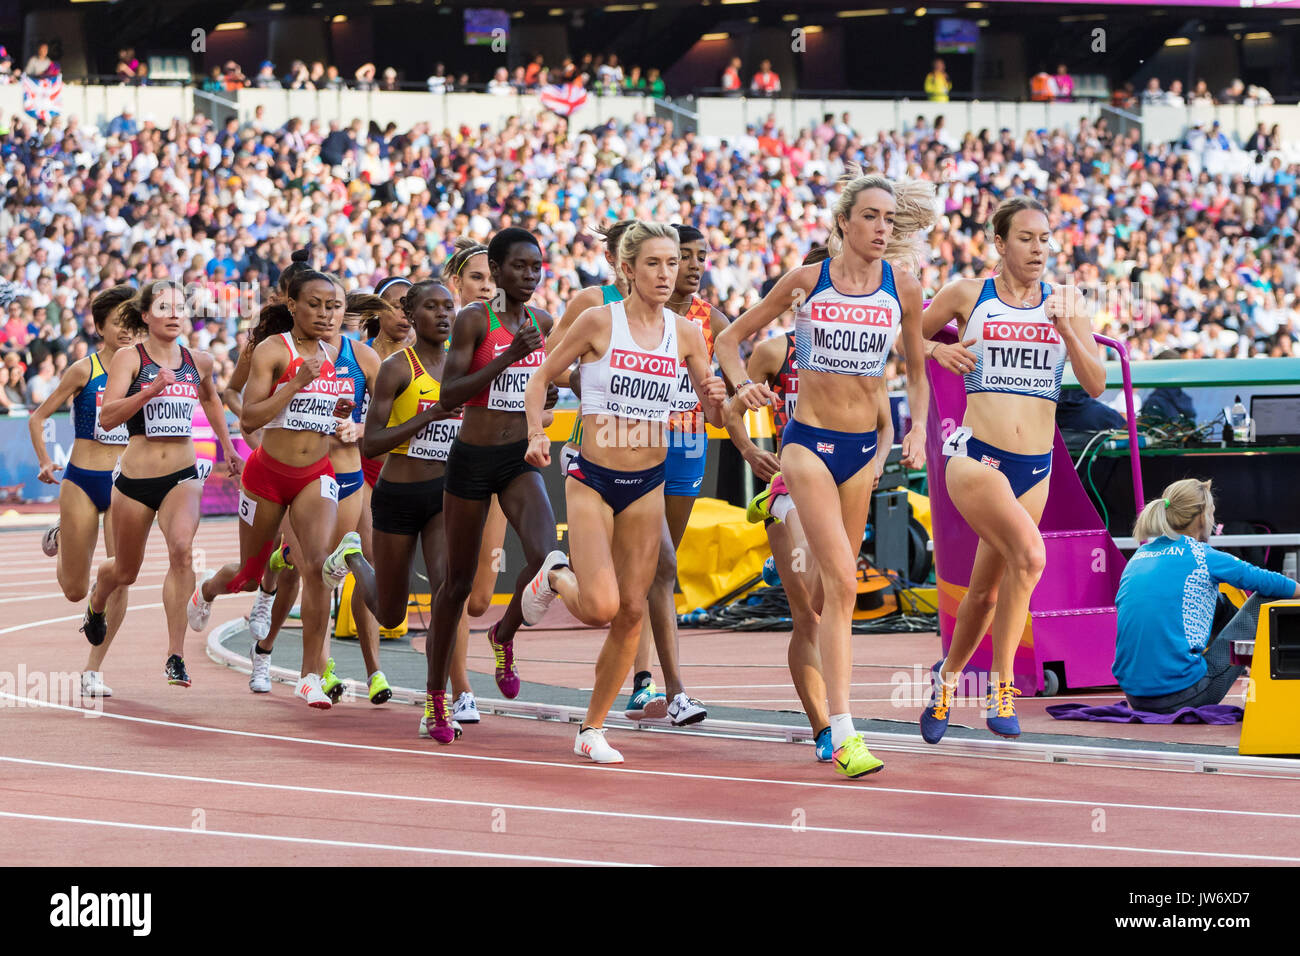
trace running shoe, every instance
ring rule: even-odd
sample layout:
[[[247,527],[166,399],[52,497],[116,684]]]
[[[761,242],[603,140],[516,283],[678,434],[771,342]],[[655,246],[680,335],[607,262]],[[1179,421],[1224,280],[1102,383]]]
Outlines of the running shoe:
[[[778,521],[768,509],[777,496],[790,494],[779,471],[773,477],[766,488],[748,503],[746,511],[746,518],[749,523],[759,523],[769,519]]]
[[[102,698],[112,697],[112,689],[103,683],[102,673],[97,671],[86,671],[81,675],[81,692],[83,697]]]
[[[322,571],[323,580],[327,587],[333,588],[343,583],[349,572],[347,558],[352,555],[362,555],[360,535],[354,531],[346,534],[332,553],[325,560]]]
[[[268,566],[271,571],[276,572],[280,572],[295,567],[290,560],[290,548],[282,543],[270,556]]]
[[[472,692],[463,692],[458,696],[453,709],[453,720],[462,723],[477,724],[482,719]]]
[[[643,719],[648,718],[659,719],[668,715],[668,703],[665,694],[658,692],[655,683],[651,680],[643,683],[631,696],[625,709],[625,716],[631,719]]]
[[[834,750],[833,757],[836,771],[842,775],[855,779],[883,769],[883,762],[870,753],[860,733],[855,733],[846,739],[839,749]]]
[[[1015,710],[1014,698],[1022,693],[1009,681],[998,681],[995,691],[991,686],[986,693],[986,724],[989,730],[997,735],[1008,738],[1017,738],[1021,732]]]
[[[191,682],[182,657],[174,654],[168,657],[165,666],[165,673],[168,683],[173,686],[190,687]]]
[[[419,737],[428,739],[430,736],[427,725],[428,715],[422,715],[419,727]],[[451,724],[456,740],[462,736],[463,730],[462,726],[457,720],[453,719]]]
[[[295,695],[306,702],[311,708],[326,710],[332,708],[332,703],[322,689],[321,676],[314,674],[308,674],[300,679],[295,689]]]
[[[256,641],[250,651],[250,659],[252,670],[249,682],[249,688],[252,693],[265,694],[271,692],[271,680],[269,674],[269,669],[271,654],[257,654]]]
[[[269,634],[271,624],[271,616],[275,595],[274,591],[267,593],[259,586],[256,597],[248,618],[250,632],[256,641],[264,641]]]
[[[44,535],[42,541],[42,549],[45,555],[52,557],[58,555],[59,543],[60,524],[56,523],[47,530]]]
[[[554,550],[546,556],[537,574],[525,588],[521,595],[521,611],[524,624],[532,626],[540,622],[546,611],[557,595],[549,583],[549,573],[556,568],[568,566],[568,558],[562,551]]]
[[[830,727],[826,727],[816,735],[815,742],[815,747],[816,759],[820,762],[831,762],[833,758],[832,736]]]
[[[450,744],[459,736],[452,724],[448,711],[445,690],[434,693],[427,693],[426,698],[425,712],[421,727],[421,736],[426,735],[440,744]]]
[[[334,705],[340,702],[345,690],[345,682],[335,674],[335,662],[331,656],[327,661],[327,665],[321,676],[321,689]]]
[[[773,556],[769,556],[765,561],[762,570],[762,579],[765,584],[770,587],[777,587],[781,585],[781,579]]]
[[[707,711],[699,700],[689,697],[683,692],[675,696],[667,708],[667,715],[675,727],[681,727],[699,722],[707,718]]]
[[[370,678],[368,693],[370,702],[374,705],[382,705],[392,698],[392,691],[383,672],[377,672]]]
[[[950,685],[945,683],[939,678],[938,670],[944,662],[940,661],[931,670],[933,688],[929,704],[924,709],[920,718],[920,728],[922,737],[927,743],[936,744],[942,739],[948,727],[951,709],[956,693],[957,684],[956,680]]]
[[[520,689],[520,681],[514,661],[513,641],[498,644],[495,638],[499,625],[498,621],[489,628],[487,635],[495,660],[494,676],[499,689],[506,699],[513,699],[517,697]]]
[[[205,583],[215,577],[216,571],[211,569],[199,575],[195,591],[187,605],[187,614],[189,626],[193,630],[201,632],[207,627],[212,608],[212,602],[203,598],[202,590]]]
[[[604,730],[600,728],[585,728],[580,730],[575,740],[574,753],[580,756],[584,756],[599,764],[618,764],[624,762],[622,754],[610,746],[606,740]]]
[[[80,631],[85,635],[90,644],[97,647],[103,644],[107,633],[106,613],[93,611],[88,600],[87,608]],[[93,598],[94,590],[92,585],[91,598]]]

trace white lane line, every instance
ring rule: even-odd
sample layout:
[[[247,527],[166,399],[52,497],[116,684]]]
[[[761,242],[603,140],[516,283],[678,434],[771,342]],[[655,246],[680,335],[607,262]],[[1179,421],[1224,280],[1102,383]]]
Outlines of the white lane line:
[[[85,612],[68,616],[46,619],[39,621],[16,625],[0,630],[0,635],[43,626],[71,621],[79,621],[84,618]],[[143,610],[160,608],[164,606],[162,602],[128,606],[127,613]]]
[[[325,839],[317,837],[305,838],[271,834],[213,830],[195,830],[188,828],[146,824],[0,811],[0,817],[91,826],[142,830],[208,837],[220,837],[323,846],[425,854],[430,855],[591,866],[648,866],[649,864],[591,860],[456,850],[414,846],[381,844]]]
[[[535,767],[546,767],[591,772],[712,781],[819,789],[848,790],[864,794],[881,793],[909,796],[996,801],[1045,805],[1095,807],[1256,817],[1300,818],[1296,815],[1244,810],[1175,806],[1114,803],[1105,801],[943,791],[882,787],[875,785],[743,777],[632,768],[621,766],[599,766],[589,763],[567,763],[397,747],[297,737],[182,723],[115,713],[106,710],[96,713],[96,719],[105,718],[214,734],[392,754],[408,754],[434,759],[445,759]],[[82,708],[16,695],[0,690],[0,698],[84,716],[85,712]]]

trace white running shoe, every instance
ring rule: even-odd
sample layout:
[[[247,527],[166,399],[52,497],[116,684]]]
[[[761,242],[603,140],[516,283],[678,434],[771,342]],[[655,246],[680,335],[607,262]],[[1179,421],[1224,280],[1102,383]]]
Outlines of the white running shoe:
[[[568,567],[568,558],[562,551],[556,550],[548,554],[537,574],[524,589],[521,596],[521,611],[524,624],[530,626],[538,624],[557,595],[555,591],[549,586],[548,573],[558,567]]]
[[[259,694],[271,693],[271,680],[269,674],[270,654],[257,654],[256,649],[256,641],[250,651],[250,659],[252,671],[249,683],[249,688],[251,692]]]
[[[199,575],[195,591],[187,605],[187,615],[190,628],[196,631],[203,631],[207,626],[212,608],[212,602],[203,599],[202,594],[203,585],[218,573],[214,570],[208,570]]]
[[[112,696],[111,688],[104,684],[102,678],[102,672],[94,671],[82,672],[81,681],[81,692],[83,697],[101,697],[106,698]]]
[[[429,739],[430,735],[427,728],[427,715],[422,715],[419,727],[419,737]],[[458,720],[452,719],[452,726],[456,739],[460,738],[463,732],[463,728]]]
[[[295,695],[307,702],[310,707],[324,710],[333,707],[329,697],[323,692],[322,687],[321,677],[313,673],[301,678],[296,687]]]
[[[265,593],[259,585],[255,600],[248,617],[250,631],[256,641],[264,640],[269,634],[271,623],[271,616],[275,593]]]
[[[696,699],[688,697],[686,693],[682,692],[675,696],[668,706],[667,714],[674,726],[683,726],[699,722],[707,717],[707,709]]]
[[[56,522],[53,526],[48,529],[45,533],[42,540],[42,549],[45,555],[50,557],[54,557],[58,554],[59,544],[58,542],[60,530],[60,524]]]
[[[606,741],[603,729],[595,728],[588,728],[580,731],[575,740],[574,751],[576,755],[589,757],[592,761],[601,764],[615,764],[624,762],[622,754],[610,746]]]
[[[361,554],[361,540],[359,534],[354,531],[346,534],[335,549],[324,562],[322,576],[327,587],[333,588],[341,585],[348,575],[347,557],[352,554]]]
[[[481,718],[474,695],[470,692],[462,692],[454,704],[452,716],[454,721],[474,724],[479,723]]]

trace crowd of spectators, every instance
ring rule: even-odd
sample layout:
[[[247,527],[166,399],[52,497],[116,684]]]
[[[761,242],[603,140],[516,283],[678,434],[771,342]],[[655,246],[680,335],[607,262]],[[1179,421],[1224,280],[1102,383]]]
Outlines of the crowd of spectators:
[[[1140,94],[1136,92],[1132,83],[1127,83],[1112,92],[1112,105],[1129,110],[1137,110],[1146,105],[1191,106],[1235,105],[1271,105],[1275,102],[1272,94],[1265,87],[1245,84],[1241,79],[1235,79],[1215,96],[1205,79],[1198,79],[1191,91],[1185,91],[1182,81],[1178,79],[1170,80],[1167,87],[1163,87],[1160,78],[1154,76],[1148,79],[1147,84]]]
[[[88,304],[97,289],[167,277],[184,280],[196,324],[188,342],[214,352],[220,383],[230,374],[250,323],[295,248],[309,247],[313,266],[337,273],[350,288],[370,288],[386,275],[435,276],[462,234],[482,240],[506,225],[522,225],[543,239],[545,273],[534,302],[558,315],[576,289],[611,278],[594,226],[630,216],[697,225],[712,251],[701,293],[733,318],[751,306],[827,232],[839,178],[854,162],[894,177],[922,177],[936,182],[943,213],[929,237],[931,260],[920,275],[927,296],[953,277],[989,275],[998,262],[987,227],[999,199],[1025,191],[1046,203],[1059,246],[1048,260],[1048,279],[1084,283],[1097,290],[1097,330],[1127,341],[1135,360],[1173,351],[1191,357],[1299,354],[1297,158],[1262,141],[1244,175],[1215,175],[1206,168],[1210,147],[1183,143],[1146,146],[1086,118],[1074,129],[953,133],[941,118],[890,132],[857,128],[846,111],[799,129],[781,128],[773,117],[730,139],[678,133],[671,121],[638,114],[632,121],[580,128],[553,114],[455,130],[295,119],[280,128],[255,117],[217,125],[201,115],[163,125],[125,113],[101,129],[68,116],[46,123],[14,116],[0,140],[5,198],[0,213],[0,292],[4,406],[32,405],[95,342]]]

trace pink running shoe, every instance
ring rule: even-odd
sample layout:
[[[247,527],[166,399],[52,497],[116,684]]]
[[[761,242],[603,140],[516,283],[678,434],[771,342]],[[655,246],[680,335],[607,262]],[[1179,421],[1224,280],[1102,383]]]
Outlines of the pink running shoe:
[[[449,717],[446,699],[446,690],[435,693],[427,693],[425,713],[421,723],[421,735],[427,735],[440,744],[451,744],[458,736]]]
[[[498,688],[506,699],[516,699],[520,690],[520,680],[514,662],[513,641],[502,644],[497,643],[495,636],[500,622],[490,627],[487,636],[495,658],[495,670],[494,674]]]

